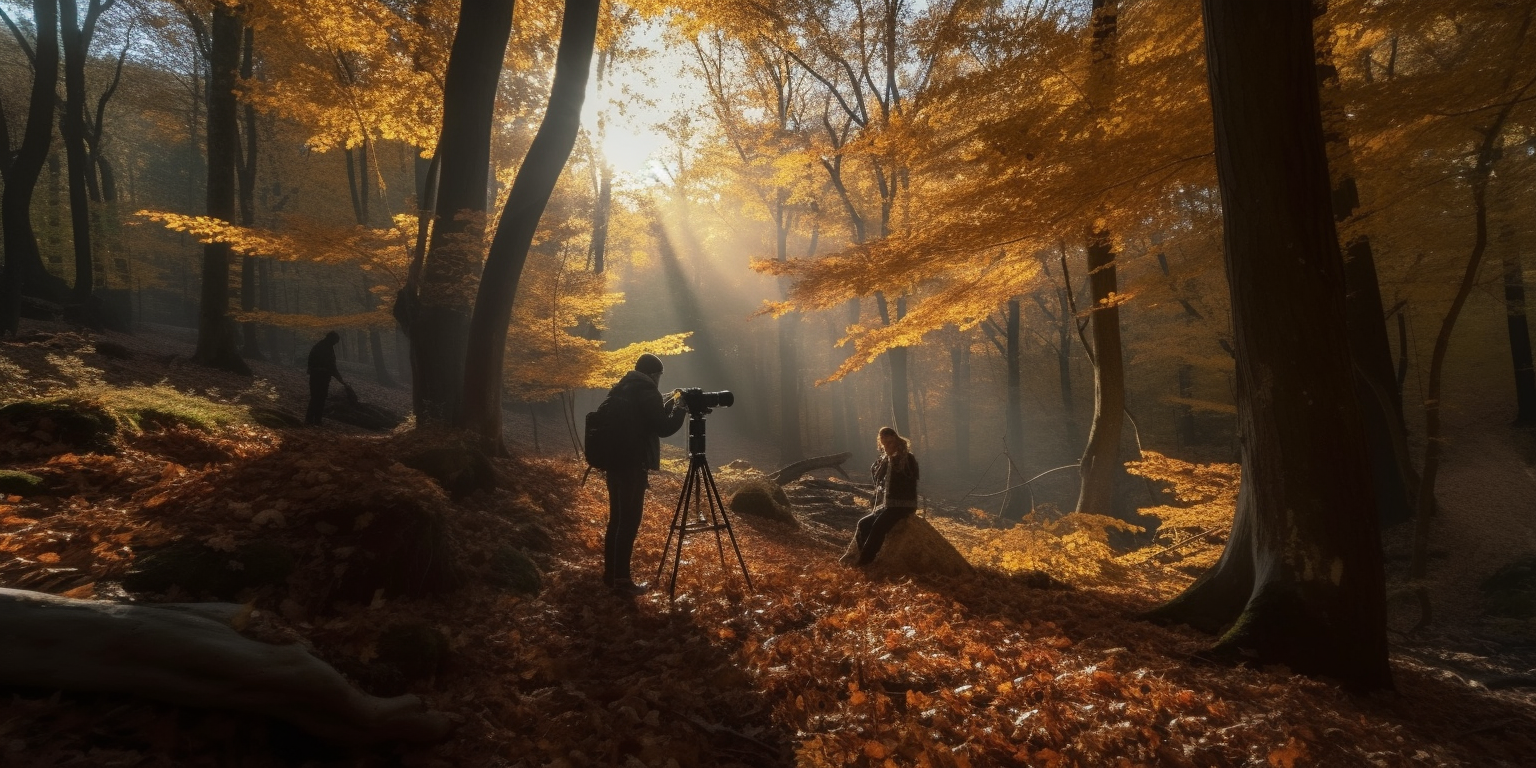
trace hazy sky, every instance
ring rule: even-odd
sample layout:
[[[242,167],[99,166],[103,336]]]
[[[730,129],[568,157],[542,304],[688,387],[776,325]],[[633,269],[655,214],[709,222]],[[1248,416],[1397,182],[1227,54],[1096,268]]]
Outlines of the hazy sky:
[[[583,125],[590,130],[595,128],[600,109],[607,116],[604,152],[619,177],[628,177],[618,183],[631,185],[650,183],[649,162],[672,143],[657,126],[679,112],[702,110],[702,88],[688,70],[688,60],[681,52],[666,47],[658,24],[650,23],[639,30],[631,47],[645,47],[649,52],[644,58],[623,60],[613,67],[601,93],[596,89],[594,68],[594,82],[590,84],[583,112]],[[621,110],[616,102],[625,103]]]

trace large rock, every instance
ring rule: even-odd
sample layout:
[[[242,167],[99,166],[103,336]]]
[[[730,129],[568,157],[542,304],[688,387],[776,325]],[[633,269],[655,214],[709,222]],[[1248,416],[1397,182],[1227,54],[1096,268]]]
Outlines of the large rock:
[[[50,455],[67,451],[113,453],[116,449],[114,439],[119,429],[118,421],[100,405],[93,402],[64,400],[31,400],[10,403],[0,408],[0,452],[21,456]]]
[[[972,573],[974,568],[927,520],[913,514],[900,521],[891,529],[874,561],[865,567],[870,573],[880,575],[936,575],[959,576]],[[844,558],[851,562],[857,559],[857,545],[850,539]]]
[[[793,514],[790,502],[784,490],[773,482],[757,479],[751,479],[742,483],[733,493],[728,504],[730,510],[739,514],[783,522],[798,526],[798,522]]]

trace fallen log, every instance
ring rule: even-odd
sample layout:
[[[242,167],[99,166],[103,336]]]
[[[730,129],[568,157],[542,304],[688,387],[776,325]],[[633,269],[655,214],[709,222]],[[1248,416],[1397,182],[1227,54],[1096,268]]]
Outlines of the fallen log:
[[[833,469],[845,478],[850,477],[841,465],[853,456],[851,452],[842,453],[804,459],[793,463],[767,476],[768,479],[781,486],[793,481],[807,473],[816,469],[829,468]]]
[[[871,501],[874,495],[872,485],[811,478],[803,481],[802,485],[814,488],[849,493]]]
[[[233,710],[281,719],[323,739],[350,745],[390,741],[427,742],[439,740],[448,732],[449,720],[441,713],[428,711],[414,694],[381,699],[359,691],[330,666],[297,645],[272,645],[245,638],[234,629],[249,612],[246,606],[224,603],[133,605],[68,598],[24,590],[0,589],[0,685],[135,695],[176,705]]]

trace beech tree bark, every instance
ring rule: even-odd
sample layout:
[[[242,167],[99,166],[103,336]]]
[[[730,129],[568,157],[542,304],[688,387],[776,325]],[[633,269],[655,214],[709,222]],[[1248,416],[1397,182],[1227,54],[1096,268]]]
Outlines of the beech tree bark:
[[[1017,298],[1008,300],[1005,329],[1007,383],[1005,413],[1006,445],[1010,467],[1010,472],[1022,462],[1024,435],[1022,413],[1021,352],[1021,328],[1020,303]],[[1027,493],[1010,493],[1006,495],[1001,513],[1003,517],[1016,520],[1020,519],[1030,512]]]
[[[1215,125],[1215,153],[1225,221],[1224,243],[1232,301],[1243,478],[1232,533],[1219,564],[1177,598],[1151,615],[1211,630],[1227,628],[1216,649],[1286,664],[1298,672],[1331,675],[1351,688],[1365,690],[1391,686],[1385,630],[1385,594],[1378,525],[1366,435],[1354,387],[1353,360],[1348,344],[1344,269],[1329,201],[1329,180],[1322,132],[1309,0],[1204,0],[1206,51]]]
[[[0,162],[5,184],[0,199],[0,227],[3,231],[5,265],[0,274],[0,332],[17,332],[21,297],[27,295],[62,302],[68,295],[68,286],[60,279],[49,274],[43,264],[30,212],[33,192],[47,158],[50,145],[59,66],[58,7],[54,0],[34,0],[33,11],[37,34],[33,62],[34,75],[26,124],[20,145],[12,155],[8,142]]]
[[[236,164],[239,151],[238,104],[235,92],[240,62],[244,25],[239,10],[221,3],[213,3],[209,34],[207,134],[207,171],[206,204],[207,215],[228,222],[236,221]],[[238,352],[236,328],[229,314],[230,245],[224,243],[208,243],[204,248],[202,268],[197,346],[192,359],[203,365],[249,375],[250,371]]]
[[[478,435],[482,450],[501,450],[502,383],[508,328],[519,281],[539,220],[575,143],[594,47],[601,0],[567,0],[550,96],[545,116],[513,183],[488,253],[471,318],[464,368],[463,412],[459,424]]]
[[[1125,410],[1124,369],[1118,309],[1115,295],[1117,291],[1116,260],[1110,233],[1095,223],[1088,228],[1087,263],[1091,305],[1089,312],[1094,346],[1092,354],[1094,374],[1094,413],[1086,446],[1080,461],[1080,489],[1075,511],[1113,517],[1116,480],[1123,471],[1120,452]],[[1089,96],[1096,121],[1102,120],[1107,102],[1113,97],[1118,4],[1116,0],[1093,0],[1093,10]]]
[[[472,296],[480,266],[490,164],[490,144],[497,86],[510,34],[514,0],[464,0],[444,80],[443,127],[437,147],[438,175],[435,216],[415,293],[402,293],[396,310],[410,319],[403,325],[411,340],[413,405],[418,425],[454,423],[458,420],[465,382],[464,374]]]

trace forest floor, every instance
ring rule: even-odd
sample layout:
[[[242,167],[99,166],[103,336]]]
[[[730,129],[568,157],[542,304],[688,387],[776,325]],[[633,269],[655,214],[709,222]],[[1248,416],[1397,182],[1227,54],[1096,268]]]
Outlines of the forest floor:
[[[302,408],[303,372],[258,363],[254,380],[208,371],[182,361],[185,347],[152,338],[80,335],[59,327],[29,323],[18,340],[0,340],[0,402],[54,396],[92,403],[124,419],[110,446],[70,446],[61,431],[0,435],[0,465],[42,477],[46,493],[0,499],[0,586],[146,602],[205,598],[193,584],[127,587],[155,553],[181,541],[244,559],[262,543],[302,554],[276,583],[206,587],[257,608],[264,637],[302,642],[373,694],[416,693],[456,724],[441,744],[343,749],[322,744],[277,721],[149,703],[113,695],[10,689],[0,703],[0,765],[726,766],[829,765],[1030,766],[1521,766],[1536,752],[1536,699],[1529,688],[1499,688],[1495,674],[1531,674],[1532,622],[1478,619],[1469,609],[1446,604],[1435,631],[1413,632],[1394,599],[1394,691],[1360,697],[1280,667],[1231,667],[1204,660],[1207,636],[1133,619],[1181,580],[1131,589],[1111,578],[1073,577],[1070,583],[984,569],[966,578],[874,579],[836,564],[839,546],[792,526],[738,515],[736,530],[753,583],[750,591],[707,541],[690,543],[674,601],[658,590],[637,599],[619,598],[599,585],[606,494],[572,462],[520,455],[493,462],[498,489],[451,498],[424,474],[398,463],[433,442],[406,431],[378,435],[349,427],[271,428],[253,422],[260,407]],[[441,543],[453,557],[425,595],[372,591],[357,550],[388,554],[401,537],[349,534],[345,528],[412,532],[422,511],[441,521]],[[653,481],[635,561],[640,579],[654,575],[681,478],[665,473]],[[399,629],[425,627],[442,643],[440,655],[398,652]],[[1526,552],[1517,540],[1495,554],[1447,537],[1442,561]],[[519,575],[513,551],[531,557],[541,576],[535,590]],[[354,382],[364,400],[399,404],[404,395]],[[130,359],[102,355],[102,339],[122,345]],[[1477,482],[1448,472],[1447,485]]]

